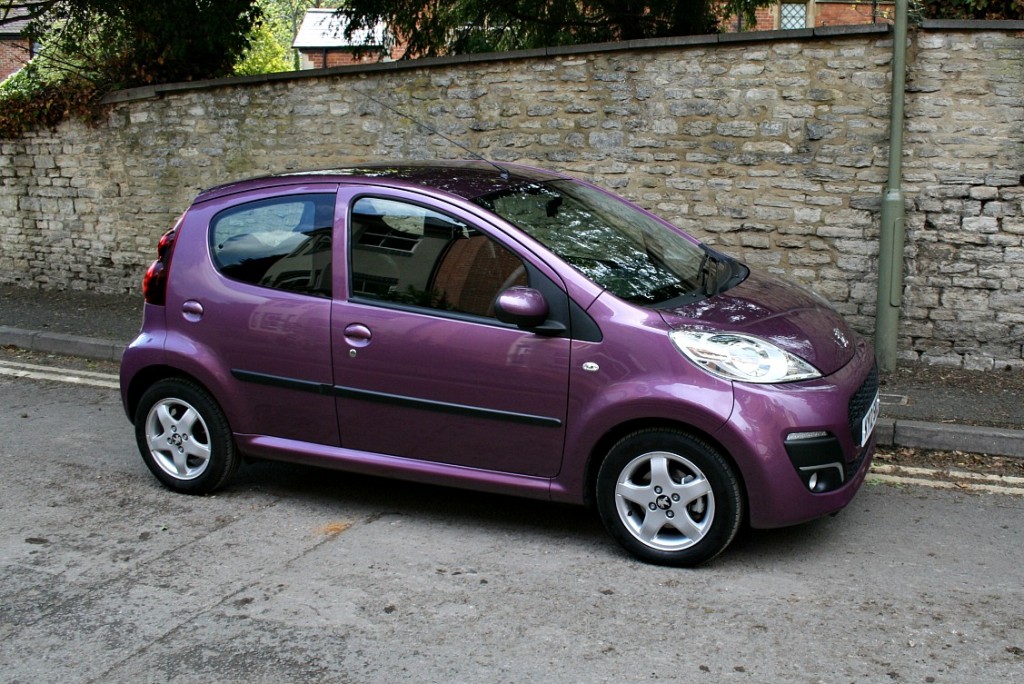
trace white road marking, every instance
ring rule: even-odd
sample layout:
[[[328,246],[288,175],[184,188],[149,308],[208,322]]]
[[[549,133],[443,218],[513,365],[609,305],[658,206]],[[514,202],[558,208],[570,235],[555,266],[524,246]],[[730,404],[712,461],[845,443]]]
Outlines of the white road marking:
[[[110,389],[119,389],[118,377],[113,374],[82,370],[63,368],[18,362],[0,360],[0,375],[27,379],[52,381]]]
[[[942,489],[952,489],[971,492],[985,492],[1020,496],[1024,496],[1024,478],[953,470],[943,470],[879,464],[874,464],[867,480],[878,483],[921,486]]]

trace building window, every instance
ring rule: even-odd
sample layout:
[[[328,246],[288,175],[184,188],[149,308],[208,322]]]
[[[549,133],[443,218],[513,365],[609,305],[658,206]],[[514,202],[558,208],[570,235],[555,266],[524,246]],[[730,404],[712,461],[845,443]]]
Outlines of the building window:
[[[799,29],[806,28],[807,24],[807,5],[804,3],[782,3],[780,10],[780,29]]]

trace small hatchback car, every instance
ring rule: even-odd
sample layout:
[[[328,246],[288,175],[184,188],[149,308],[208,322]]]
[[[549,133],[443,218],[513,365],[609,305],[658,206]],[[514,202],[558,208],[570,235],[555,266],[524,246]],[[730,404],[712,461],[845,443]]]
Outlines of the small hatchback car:
[[[743,521],[758,529],[798,523],[840,510],[854,497],[870,464],[878,405],[878,377],[870,349],[822,299],[794,285],[758,273],[628,202],[583,181],[537,169],[480,162],[379,165],[267,177],[204,191],[159,243],[158,257],[144,277],[145,309],[142,331],[125,352],[120,370],[123,401],[146,465],[163,484],[179,492],[203,494],[224,486],[244,457],[313,464],[363,473],[595,506],[612,536],[636,556],[654,563],[687,566],[707,561],[727,547]]]

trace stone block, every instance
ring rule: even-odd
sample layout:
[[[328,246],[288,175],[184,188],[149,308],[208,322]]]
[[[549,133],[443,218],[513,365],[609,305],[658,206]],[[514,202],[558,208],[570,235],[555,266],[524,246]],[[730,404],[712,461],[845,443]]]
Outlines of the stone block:
[[[994,233],[998,231],[999,227],[999,222],[995,217],[970,217],[962,219],[962,228],[966,231],[981,233]]]
[[[969,195],[972,199],[981,200],[989,200],[999,198],[999,192],[998,188],[989,186],[976,186],[969,189]]]
[[[963,367],[965,370],[980,371],[991,371],[995,366],[995,360],[993,357],[980,354],[966,353],[963,358]]]

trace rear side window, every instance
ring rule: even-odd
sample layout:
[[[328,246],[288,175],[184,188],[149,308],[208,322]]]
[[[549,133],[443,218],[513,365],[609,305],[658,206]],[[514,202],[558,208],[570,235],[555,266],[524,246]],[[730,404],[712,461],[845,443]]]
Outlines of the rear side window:
[[[210,245],[214,263],[219,271],[228,278],[256,285],[316,296],[330,297],[332,272],[332,235],[335,194],[302,194],[267,199],[235,206],[218,213],[211,222]]]
[[[354,296],[477,316],[494,317],[494,300],[499,292],[514,285],[526,285],[528,280],[524,264],[516,255],[491,238],[459,220],[426,208],[400,201],[363,197],[354,205],[350,222],[351,270],[351,291]]]

